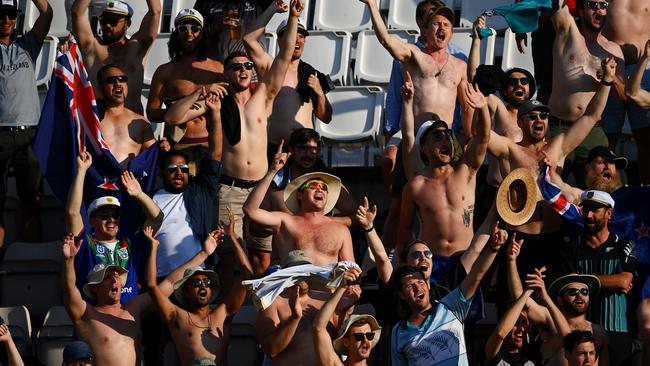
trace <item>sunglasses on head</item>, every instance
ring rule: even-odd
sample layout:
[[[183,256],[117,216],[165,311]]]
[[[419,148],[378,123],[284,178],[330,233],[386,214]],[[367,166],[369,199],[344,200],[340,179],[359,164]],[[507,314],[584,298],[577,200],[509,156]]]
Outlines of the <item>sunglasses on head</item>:
[[[105,78],[102,82],[106,84],[113,84],[117,82],[121,83],[125,83],[128,82],[128,77],[125,75],[118,75],[114,76],[110,76]]]
[[[200,32],[202,29],[202,27],[197,25],[190,25],[182,24],[184,25],[179,25],[176,27],[179,33],[186,33],[189,31],[188,30],[195,34]]]
[[[527,116],[530,120],[534,120],[538,118],[538,116],[540,120],[544,120],[548,118],[549,114],[548,112],[532,112],[527,115]]]
[[[102,220],[107,220],[111,218],[115,220],[119,220],[120,218],[120,212],[118,211],[100,211],[93,213],[93,216],[99,217]]]
[[[370,332],[364,333],[358,332],[360,333],[353,333],[350,335],[354,337],[356,341],[362,341],[365,339],[369,340],[367,341],[372,341],[374,338],[375,334],[374,332]]]
[[[409,254],[409,256],[413,259],[419,259],[425,257],[423,258],[431,259],[433,258],[433,254],[430,250],[427,250],[423,251],[414,251]]]
[[[5,12],[0,12],[0,19],[2,19],[6,17],[10,20],[16,20],[18,16],[18,12],[16,11],[3,11]]]
[[[570,296],[577,296],[579,292],[582,296],[589,296],[590,290],[589,292],[589,288],[579,288],[581,289],[575,288],[569,288],[565,290],[565,293],[569,295]]]
[[[608,8],[609,5],[608,2],[601,1],[597,1],[589,0],[590,1],[585,1],[585,5],[589,8],[593,10],[597,10],[600,9],[604,10]]]
[[[250,61],[242,63],[232,63],[228,65],[227,69],[229,70],[240,71],[244,69],[248,70],[252,70],[254,66],[254,63]]]
[[[189,173],[189,166],[186,164],[179,164],[175,165],[171,164],[172,165],[168,165],[167,170],[168,173],[171,174],[175,173],[179,168],[182,173]]]
[[[102,26],[109,25],[113,26],[114,28],[122,19],[126,19],[123,17],[104,17],[104,16],[99,18],[99,22]]]
[[[527,77],[515,78],[517,77],[512,77],[508,79],[508,85],[512,86],[516,86],[520,83],[523,87],[524,86],[529,84],[529,78]]]
[[[211,284],[211,280],[208,278],[202,280],[197,278],[197,279],[192,280],[190,283],[193,287],[199,287],[202,285],[206,287],[209,287]]]
[[[303,190],[307,188],[312,189],[319,189],[326,192],[328,191],[328,188],[326,183],[321,181],[315,180],[311,180],[313,181],[308,181],[302,184],[299,190]]]

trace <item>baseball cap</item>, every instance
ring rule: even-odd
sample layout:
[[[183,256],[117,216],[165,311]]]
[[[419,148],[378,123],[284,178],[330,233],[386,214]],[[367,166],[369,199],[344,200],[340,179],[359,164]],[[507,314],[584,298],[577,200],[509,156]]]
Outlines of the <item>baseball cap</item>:
[[[519,118],[524,115],[532,111],[537,110],[542,110],[550,113],[551,109],[547,106],[541,102],[537,100],[532,99],[525,102],[519,106],[517,116]]]
[[[309,32],[307,30],[305,20],[302,18],[298,18],[298,32],[304,35],[305,36],[309,36]],[[282,36],[288,24],[288,20],[284,19],[280,24],[277,29],[277,32],[276,32],[278,36]]]
[[[174,20],[174,27],[186,21],[193,21],[197,23],[202,27],[204,26],[204,19],[202,15],[197,10],[193,9],[182,9],[176,16]]]
[[[73,341],[66,345],[63,351],[63,362],[74,362],[86,359],[90,359],[94,358],[93,352],[90,347],[86,342],[80,341]]]
[[[448,124],[442,120],[428,120],[423,123],[417,131],[415,140],[417,145],[419,146],[424,142],[420,140],[428,133],[428,131],[436,128],[440,126],[446,127],[445,129],[449,130]]]
[[[591,149],[586,160],[588,164],[597,157],[602,157],[608,161],[613,162],[617,169],[627,169],[628,161],[626,157],[616,155],[612,150],[605,146],[598,146]]]
[[[133,14],[133,10],[129,4],[123,1],[119,0],[111,0],[106,2],[105,6],[101,14],[108,13],[125,16],[130,18]]]
[[[116,197],[110,196],[103,196],[92,201],[88,208],[88,212],[91,214],[97,209],[104,206],[114,206],[119,207],[121,206],[119,201]]]
[[[448,19],[453,25],[454,21],[454,15],[453,11],[449,8],[445,6],[441,7],[440,7],[433,9],[432,8],[431,17],[432,17],[436,15],[441,15]]]
[[[601,207],[614,208],[615,202],[609,193],[603,191],[595,190],[584,191],[581,195],[581,201],[580,205],[582,206],[586,204],[597,207]]]
[[[5,10],[14,10],[20,13],[20,9],[18,5],[18,0],[1,0],[0,5],[0,9]]]

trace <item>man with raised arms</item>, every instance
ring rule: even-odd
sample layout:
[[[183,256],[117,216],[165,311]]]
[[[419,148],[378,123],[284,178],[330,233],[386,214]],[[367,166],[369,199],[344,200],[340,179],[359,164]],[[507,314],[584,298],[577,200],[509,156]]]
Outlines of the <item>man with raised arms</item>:
[[[133,9],[125,2],[121,0],[115,0],[107,1],[99,19],[101,26],[101,39],[94,35],[87,11],[92,0],[76,0],[72,6],[72,27],[73,33],[81,48],[92,83],[97,91],[97,82],[95,78],[99,69],[104,65],[109,63],[118,65],[127,75],[131,92],[126,102],[127,107],[137,113],[143,113],[143,107],[141,101],[141,94],[144,76],[144,64],[148,53],[159,30],[161,11],[161,0],[147,0],[148,10],[141,21],[140,28],[132,37],[126,37],[127,31],[131,24]]]

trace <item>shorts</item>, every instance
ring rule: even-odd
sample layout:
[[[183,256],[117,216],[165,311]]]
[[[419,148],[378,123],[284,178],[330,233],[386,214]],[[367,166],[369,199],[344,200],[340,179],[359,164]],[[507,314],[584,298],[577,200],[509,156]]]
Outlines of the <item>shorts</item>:
[[[233,214],[235,219],[235,231],[237,238],[241,245],[245,247],[243,227],[243,220],[244,216],[243,209],[243,205],[248,197],[253,188],[242,188],[232,185],[220,184],[220,188],[218,194],[218,221],[220,222],[229,223],[228,208],[229,207]],[[229,236],[225,236],[224,241],[217,249],[217,253],[233,252],[233,243]]]
[[[0,130],[0,195],[6,197],[7,187],[7,178],[10,166],[13,166],[16,179],[16,184],[18,197],[24,202],[28,202],[36,197],[40,195],[41,179],[41,172],[38,160],[31,146],[32,141],[36,132],[36,126],[21,130],[10,131],[4,130]]]
[[[435,256],[432,260],[432,267],[430,279],[430,283],[435,283],[443,276],[455,266],[461,258],[461,254],[446,257],[444,256]]]
[[[609,142],[602,127],[595,125],[586,137],[566,158],[566,160],[581,163],[586,163],[587,158],[591,149],[598,146],[608,146]],[[565,121],[554,118],[554,120],[549,118],[549,128],[550,136],[553,137],[562,132],[566,132],[572,124],[572,122]]]

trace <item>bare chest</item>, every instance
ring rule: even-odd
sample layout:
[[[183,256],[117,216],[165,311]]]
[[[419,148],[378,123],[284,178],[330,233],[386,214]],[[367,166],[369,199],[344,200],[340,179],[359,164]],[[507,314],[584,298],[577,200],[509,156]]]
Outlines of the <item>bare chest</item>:
[[[293,249],[299,249],[322,254],[329,257],[337,258],[343,243],[340,225],[328,219],[319,223],[313,223],[301,218],[297,217],[281,229],[283,237],[291,239],[287,241],[292,243]]]

